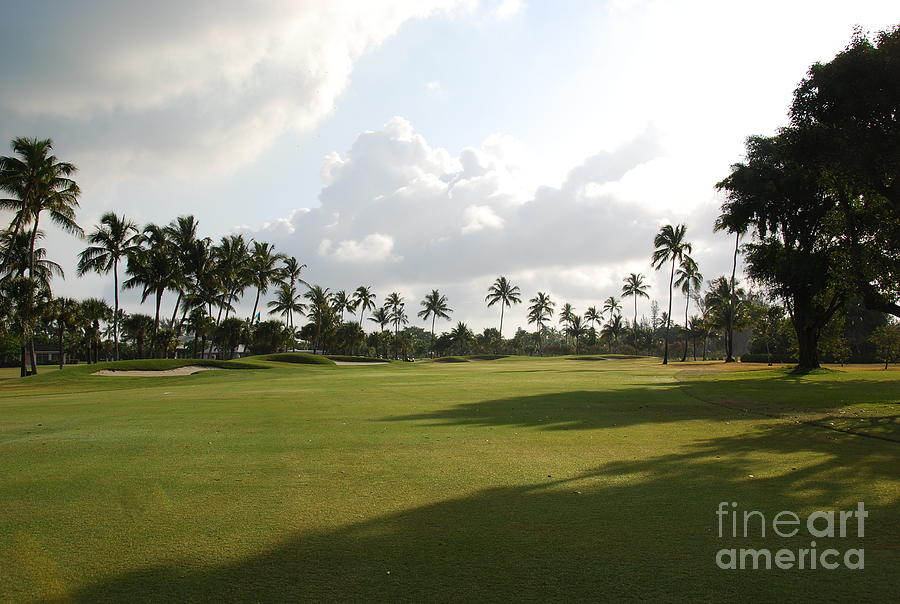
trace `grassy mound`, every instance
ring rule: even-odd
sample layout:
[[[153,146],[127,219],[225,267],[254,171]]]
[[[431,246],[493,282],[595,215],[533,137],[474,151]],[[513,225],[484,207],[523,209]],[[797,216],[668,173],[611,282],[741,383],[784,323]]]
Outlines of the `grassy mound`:
[[[236,360],[229,361],[210,359],[137,359],[130,360],[100,363],[82,366],[88,368],[92,372],[100,370],[125,371],[164,371],[189,366],[214,367],[222,369],[259,369],[264,367]]]
[[[477,354],[473,355],[469,355],[465,358],[472,360],[486,361],[502,359],[502,358],[506,358],[510,355],[500,354]]]
[[[256,357],[262,360],[290,363],[301,364],[328,365],[335,365],[334,361],[323,356],[306,353],[292,352],[286,353],[278,353]]]
[[[608,359],[604,357],[597,355],[586,355],[584,356],[577,356],[567,357],[567,360],[584,361],[604,361]]]
[[[387,360],[375,357],[347,355],[326,355],[326,358],[333,361],[346,362],[351,362],[370,363],[372,362],[387,363],[391,362]]]
[[[447,356],[443,357],[440,357],[433,360],[433,362],[440,363],[460,363],[469,362],[469,359],[463,357],[457,356]]]

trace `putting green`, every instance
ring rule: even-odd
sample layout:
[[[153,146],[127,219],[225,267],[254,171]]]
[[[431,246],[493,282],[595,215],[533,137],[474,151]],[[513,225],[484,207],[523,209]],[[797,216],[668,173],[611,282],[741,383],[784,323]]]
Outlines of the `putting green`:
[[[890,601],[896,596],[900,551],[900,431],[897,420],[900,372],[859,369],[792,376],[782,369],[677,363],[665,368],[650,359],[593,361],[512,358],[462,363],[421,362],[351,367],[245,359],[233,369],[154,379],[91,376],[98,366],[69,367],[25,380],[2,374],[0,381],[0,601],[162,602],[407,601],[789,600]],[[757,511],[769,521],[781,510],[804,517],[818,510],[850,510],[865,502],[865,534],[830,538],[812,538],[804,526],[797,537],[760,536],[757,521],[748,537],[719,536],[719,502],[736,502],[738,511]],[[717,551],[730,548],[811,549],[811,539],[818,551],[864,549],[864,569],[721,570],[716,563]],[[159,369],[180,365],[155,361]]]

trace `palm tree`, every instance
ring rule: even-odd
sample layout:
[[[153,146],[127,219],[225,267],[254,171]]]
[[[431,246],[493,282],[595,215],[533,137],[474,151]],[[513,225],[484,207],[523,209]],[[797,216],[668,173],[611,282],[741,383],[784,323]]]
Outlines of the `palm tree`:
[[[13,278],[26,278],[34,281],[36,287],[40,290],[50,291],[53,276],[64,278],[64,272],[61,266],[53,261],[46,259],[47,250],[42,247],[35,247],[30,254],[28,250],[31,240],[31,235],[25,232],[15,233],[10,230],[0,232],[0,253],[9,259],[0,275],[0,282]],[[43,230],[38,230],[34,235],[35,242],[42,240],[44,236]],[[29,277],[22,277],[25,273],[30,271]]]
[[[281,284],[276,295],[276,299],[268,302],[269,314],[279,314],[287,319],[289,331],[294,335],[293,317],[294,313],[300,314],[304,313],[307,307],[300,301],[301,297],[296,288],[287,284]],[[295,341],[292,334],[292,342]]]
[[[730,294],[733,306],[737,304],[736,293],[736,270],[740,244],[741,239],[746,230],[746,225],[742,224],[739,218],[730,214],[721,216],[715,221],[714,228],[714,232],[726,231],[735,235],[735,242],[733,254],[733,265],[730,283]],[[735,362],[733,355],[733,338],[734,326],[733,321],[727,325],[726,340],[726,363]]]
[[[653,267],[659,271],[666,263],[671,262],[668,309],[666,322],[663,364],[668,364],[668,353],[669,333],[671,322],[672,290],[676,264],[683,262],[685,257],[691,253],[692,245],[685,241],[686,229],[685,225],[664,225],[654,239],[655,248],[651,259]]]
[[[250,270],[250,253],[247,243],[242,235],[230,235],[221,238],[220,243],[213,251],[218,263],[219,275],[224,302],[220,309],[225,308],[225,320],[233,308],[232,303],[236,302],[252,281],[252,276]]]
[[[253,248],[250,256],[248,268],[252,285],[256,287],[257,291],[253,309],[251,315],[251,321],[256,319],[260,295],[267,292],[269,285],[278,278],[282,271],[277,265],[285,256],[275,253],[274,248],[270,243],[253,241]]]
[[[85,320],[85,333],[88,346],[88,363],[94,363],[99,362],[100,342],[101,331],[100,328],[100,322],[109,320],[112,311],[106,301],[98,298],[87,298],[80,303],[80,316]]]
[[[633,297],[634,305],[634,320],[633,324],[634,336],[634,344],[637,348],[637,330],[638,326],[637,319],[637,302],[640,297],[649,298],[647,291],[650,287],[644,283],[644,276],[639,273],[631,273],[625,278],[622,293],[622,297]]]
[[[363,326],[364,314],[366,310],[375,310],[375,302],[376,295],[372,292],[370,287],[364,286],[360,286],[354,291],[353,298],[355,306],[360,309],[360,316],[359,323],[361,327]]]
[[[551,299],[549,295],[543,292],[538,292],[536,296],[528,301],[532,303],[528,309],[528,324],[536,323],[538,331],[538,338],[541,357],[543,352],[543,342],[542,338],[543,326],[544,321],[548,320],[553,316],[555,304]]]
[[[387,307],[383,306],[375,309],[372,315],[369,319],[371,321],[378,324],[381,332],[384,332],[387,325],[389,325],[391,320],[389,311]]]
[[[688,325],[688,321],[689,305],[692,293],[702,288],[703,278],[695,261],[686,255],[681,265],[676,272],[677,278],[675,282],[675,286],[679,287],[686,298],[685,315],[685,328],[687,331]],[[688,347],[687,338],[685,338],[683,351],[682,362],[686,361]]]
[[[309,288],[310,286],[306,281],[301,278],[302,269],[307,268],[305,264],[301,264],[295,257],[289,256],[282,259],[284,264],[278,278],[278,283],[286,284],[293,288],[299,283]],[[293,313],[288,315],[288,321],[292,331],[294,328]]]
[[[335,312],[339,313],[339,322],[343,324],[343,316],[345,311],[351,313],[355,312],[355,307],[353,295],[349,295],[345,290],[341,290],[334,293],[332,297],[332,304]]]
[[[563,331],[568,339],[568,328],[572,323],[576,315],[573,305],[567,302],[561,309],[558,322],[559,324],[564,325]]]
[[[485,299],[488,303],[488,309],[499,301],[501,304],[501,313],[499,333],[500,340],[502,343],[502,330],[503,324],[504,308],[512,305],[521,303],[521,296],[519,287],[513,285],[503,276],[499,276],[491,286]]]
[[[595,306],[590,306],[587,310],[584,315],[584,319],[589,326],[599,325],[602,321],[602,313],[598,312]]]
[[[313,351],[316,352],[319,348],[320,341],[323,328],[329,320],[331,309],[331,294],[328,288],[323,288],[318,285],[312,285],[304,295],[309,301],[307,316],[312,319],[315,327],[315,339],[313,345]]]
[[[163,228],[162,232],[169,244],[169,248],[173,255],[173,261],[175,268],[172,281],[173,289],[177,294],[176,300],[170,322],[178,334],[181,328],[180,321],[176,326],[176,317],[184,295],[192,289],[193,283],[192,265],[193,257],[196,252],[198,222],[191,214],[178,217]],[[187,309],[183,309],[182,316],[183,317]]]
[[[615,343],[618,344],[619,338],[624,328],[623,320],[621,314],[616,314],[611,317],[608,323],[604,326],[602,331],[604,336],[608,338],[612,338]]]
[[[602,310],[603,315],[609,312],[610,318],[617,313],[621,312],[621,305],[618,299],[613,296],[609,296],[604,302]]]
[[[449,314],[453,312],[451,308],[449,308],[446,296],[441,294],[436,288],[420,302],[423,309],[418,314],[419,317],[427,321],[429,317],[432,319],[431,338],[430,349],[432,359],[434,355],[435,321],[437,317],[449,320],[450,318]]]
[[[53,141],[18,137],[10,141],[14,156],[0,157],[0,190],[8,192],[11,198],[0,198],[0,210],[12,211],[14,215],[8,230],[15,236],[28,232],[27,259],[28,278],[34,278],[38,259],[35,254],[35,244],[38,238],[40,218],[46,212],[50,219],[64,230],[79,236],[84,233],[75,221],[75,211],[78,206],[79,186],[70,178],[77,170],[73,164],[59,161],[52,153]],[[37,372],[32,329],[29,325],[22,324],[23,364],[26,357],[30,358],[33,373]],[[37,299],[30,294],[36,294],[38,290],[33,287],[24,287],[20,293],[24,296],[19,303],[23,305],[21,317],[35,316]],[[7,273],[6,264],[15,260],[8,253],[0,259],[0,273]],[[24,262],[20,277],[25,277]],[[28,374],[23,365],[22,376]]]
[[[118,216],[112,212],[107,212],[101,218],[100,222],[88,237],[89,246],[80,253],[77,269],[79,277],[90,271],[100,274],[106,274],[112,271],[114,275],[114,302],[113,331],[115,360],[119,360],[118,318],[119,312],[119,284],[118,269],[120,260],[139,249],[140,235],[137,225],[123,216]]]
[[[565,330],[567,335],[573,338],[574,346],[574,351],[577,355],[578,339],[585,334],[585,328],[582,322],[582,318],[578,315],[574,315]]]
[[[467,354],[469,347],[474,339],[474,335],[464,322],[459,322],[451,331],[449,335],[450,341],[455,347],[459,355],[460,354]]]
[[[399,293],[393,292],[385,299],[384,306],[387,311],[391,321],[395,327],[395,340],[399,332],[399,325],[402,323],[408,323],[408,318],[404,310],[405,305],[402,298]]]
[[[80,305],[78,301],[70,298],[54,298],[49,305],[47,315],[57,323],[58,354],[59,364],[59,369],[62,370],[65,362],[64,339],[66,331],[71,329],[79,322]]]
[[[140,287],[142,304],[152,294],[155,300],[155,309],[153,333],[155,335],[159,328],[160,320],[160,308],[163,295],[167,289],[173,289],[177,287],[177,275],[178,267],[171,250],[171,246],[162,228],[150,223],[144,230],[141,239],[147,247],[136,248],[129,253],[126,270],[130,277],[123,282],[123,288],[128,289]]]
[[[148,315],[138,314],[131,314],[126,316],[122,323],[123,331],[123,335],[134,342],[137,349],[137,354],[138,358],[144,358],[144,345],[148,336],[152,334],[154,327],[154,319]]]
[[[726,355],[730,357],[733,353],[732,344],[727,336],[729,328],[733,328],[736,323],[741,322],[744,317],[746,304],[745,299],[746,295],[743,288],[738,287],[732,292],[730,281],[725,276],[720,276],[709,283],[709,288],[705,297],[705,303],[708,313],[709,324],[724,330],[726,334]]]

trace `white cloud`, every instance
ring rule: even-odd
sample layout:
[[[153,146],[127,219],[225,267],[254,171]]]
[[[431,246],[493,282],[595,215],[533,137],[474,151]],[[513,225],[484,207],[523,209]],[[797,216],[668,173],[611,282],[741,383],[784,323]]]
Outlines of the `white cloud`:
[[[333,246],[330,239],[323,239],[318,250],[319,256],[330,256],[339,262],[356,263],[373,263],[389,261],[394,262],[402,260],[402,257],[393,255],[394,240],[391,236],[380,233],[372,233],[359,240],[342,240]]]
[[[392,0],[385,2],[358,2],[351,0],[309,3],[279,0],[249,2],[232,0],[136,3],[101,0],[54,7],[55,18],[67,27],[47,27],[41,20],[42,10],[26,3],[16,7],[16,27],[30,31],[29,36],[1,36],[0,53],[8,59],[0,94],[0,108],[7,126],[30,131],[38,124],[69,148],[83,170],[121,180],[131,177],[196,177],[221,173],[247,164],[270,146],[285,130],[309,131],[333,111],[338,97],[347,85],[356,60],[394,34],[404,22],[455,8],[458,0]]]
[[[442,85],[440,81],[434,80],[436,81],[431,81],[426,84],[425,89],[429,94],[437,96],[443,93],[443,89]]]
[[[479,231],[486,229],[499,230],[503,228],[504,222],[502,218],[496,214],[490,206],[484,205],[470,205],[465,208],[463,212],[463,219],[465,223],[460,231],[463,233],[470,233]]]
[[[491,16],[500,20],[507,19],[517,15],[523,9],[524,3],[520,0],[501,0],[495,8],[491,12]]]

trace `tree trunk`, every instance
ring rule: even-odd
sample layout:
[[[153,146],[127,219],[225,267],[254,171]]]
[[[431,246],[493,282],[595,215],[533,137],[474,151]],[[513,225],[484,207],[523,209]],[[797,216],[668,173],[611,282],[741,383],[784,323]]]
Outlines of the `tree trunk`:
[[[670,277],[669,293],[668,312],[666,318],[666,325],[664,347],[664,358],[662,364],[667,366],[668,362],[668,355],[669,333],[671,321],[672,297],[672,291],[674,276],[675,259],[673,256]]]
[[[59,369],[62,370],[64,365],[64,324],[61,322],[59,322],[58,331],[58,342],[59,364]]]
[[[118,279],[117,270],[118,262],[118,258],[114,258],[114,303],[115,307],[114,312],[114,338],[115,358],[116,362],[120,360],[118,334],[119,302]]]
[[[257,292],[253,309],[251,316],[251,326],[256,316],[256,314],[261,292],[260,288],[257,288]]]
[[[795,329],[798,341],[799,356],[798,369],[809,370],[819,368],[820,366],[817,347],[819,330],[814,327],[804,326],[797,326]]]
[[[170,323],[173,330],[175,329],[175,319],[182,299],[183,293],[180,289],[179,291],[173,311]]]
[[[504,310],[504,304],[502,300],[501,301],[501,316],[499,334],[500,340],[502,344],[502,330],[503,326]]]
[[[431,358],[434,358],[434,339],[435,325],[436,315],[433,315],[432,320],[431,340],[430,349],[431,347],[430,354]]]
[[[690,290],[686,295],[685,321],[684,326],[684,348],[682,357],[681,362],[685,362],[686,360],[688,348],[688,319],[690,296]]]
[[[728,315],[726,349],[726,363],[731,363],[735,362],[733,355],[733,340],[734,316],[736,309],[735,290],[736,292],[736,267],[739,248],[740,232],[736,233],[734,252],[733,255],[733,268],[730,285],[731,285],[730,299],[731,309]]]

